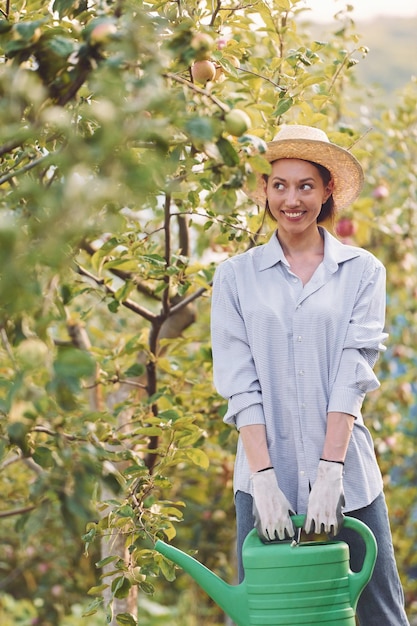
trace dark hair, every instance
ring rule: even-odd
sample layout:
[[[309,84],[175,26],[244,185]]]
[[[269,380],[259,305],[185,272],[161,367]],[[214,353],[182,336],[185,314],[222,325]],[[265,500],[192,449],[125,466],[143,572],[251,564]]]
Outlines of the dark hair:
[[[323,222],[329,219],[333,220],[336,210],[334,201],[332,193],[327,200],[322,206],[321,210],[317,218],[317,223]],[[320,175],[325,186],[327,186],[331,180],[331,174],[329,170],[322,165],[312,161],[306,161],[316,167]],[[269,206],[268,201],[266,201],[266,205],[265,209],[267,214],[273,219]],[[264,174],[263,178],[267,183],[268,179],[268,175]]]

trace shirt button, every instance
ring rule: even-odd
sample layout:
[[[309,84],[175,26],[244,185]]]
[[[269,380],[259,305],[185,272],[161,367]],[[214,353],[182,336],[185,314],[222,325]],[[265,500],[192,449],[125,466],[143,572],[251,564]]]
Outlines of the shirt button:
[[[304,376],[304,372],[305,374],[304,370],[299,370],[299,374],[300,376]]]
[[[295,276],[292,280],[293,283],[297,283],[298,281],[298,280]]]
[[[304,476],[305,475],[305,471],[303,470],[301,470],[300,473],[301,476]]]
[[[297,339],[298,342],[301,342],[302,340],[302,336],[298,336]]]
[[[306,404],[305,403],[301,403],[301,408],[304,409],[306,408]]]

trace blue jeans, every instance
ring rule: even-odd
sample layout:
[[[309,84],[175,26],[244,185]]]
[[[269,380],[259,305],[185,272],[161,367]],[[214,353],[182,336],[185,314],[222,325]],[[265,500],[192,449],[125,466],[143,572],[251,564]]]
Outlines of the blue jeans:
[[[410,626],[404,608],[404,596],[396,565],[386,504],[384,495],[382,492],[370,505],[362,509],[347,513],[350,517],[354,517],[365,523],[374,533],[378,547],[378,553],[374,571],[371,579],[359,598],[357,609],[357,617],[361,626]],[[252,496],[246,493],[238,491],[235,496],[237,527],[237,547],[239,582],[243,581],[244,575],[241,556],[243,543],[246,536],[254,526],[254,520],[252,512]],[[335,539],[344,541],[349,545],[350,553],[350,566],[353,572],[361,570],[365,552],[365,545],[363,539],[354,531],[348,529],[342,530]]]

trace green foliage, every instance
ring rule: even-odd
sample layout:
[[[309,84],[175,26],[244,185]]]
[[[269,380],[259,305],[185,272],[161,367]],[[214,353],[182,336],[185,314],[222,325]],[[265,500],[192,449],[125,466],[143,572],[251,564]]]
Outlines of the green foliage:
[[[0,608],[1,622],[35,619],[43,625],[96,623],[210,625],[219,621],[220,611],[166,559],[152,550],[155,538],[173,540],[226,579],[232,579],[234,528],[232,494],[232,469],[236,434],[222,424],[226,404],[212,389],[209,335],[210,284],[217,262],[265,239],[263,217],[242,192],[269,168],[263,156],[265,145],[282,122],[318,124],[337,142],[354,149],[365,165],[367,188],[350,215],[357,225],[356,241],[375,251],[388,266],[390,349],[379,365],[384,388],[367,401],[393,515],[394,536],[410,609],[416,601],[415,583],[407,578],[415,554],[415,407],[415,283],[416,85],[410,84],[396,110],[360,118],[350,108],[355,96],[355,55],[366,55],[348,16],[340,14],[337,31],[329,41],[316,41],[298,27],[303,13],[300,0],[236,3],[154,2],[94,3],[57,0],[50,7],[34,0],[16,4],[0,23],[1,161],[0,192],[0,484],[3,496],[0,508],[3,589],[7,594]],[[243,109],[251,118],[251,131],[238,138],[226,133],[225,113],[234,108]],[[190,65],[207,56],[217,66],[218,78],[203,87],[192,82]],[[382,181],[390,187],[387,199],[372,199],[372,191]]]

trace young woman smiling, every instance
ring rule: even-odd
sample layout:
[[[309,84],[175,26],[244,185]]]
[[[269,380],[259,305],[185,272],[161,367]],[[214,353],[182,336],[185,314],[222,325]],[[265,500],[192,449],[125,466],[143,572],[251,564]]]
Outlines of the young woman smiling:
[[[295,535],[290,513],[305,514],[305,533],[328,533],[349,543],[352,569],[360,571],[364,549],[359,537],[343,528],[343,513],[359,519],[371,528],[378,543],[378,557],[372,578],[359,599],[357,614],[361,626],[408,626],[403,604],[403,595],[395,561],[381,475],[376,459],[371,437],[360,410],[366,394],[380,386],[373,369],[385,340],[385,269],[378,259],[363,249],[342,244],[321,225],[359,196],[363,182],[363,169],[350,152],[330,142],[324,131],[306,126],[285,125],[267,147],[266,158],[272,164],[269,176],[260,178],[252,197],[273,217],[277,226],[268,242],[229,259],[218,266],[214,280],[212,306],[212,340],[215,386],[229,402],[224,421],[238,428],[239,436],[234,475],[239,575],[242,581],[241,549],[246,535],[254,526],[264,542],[289,539]]]

